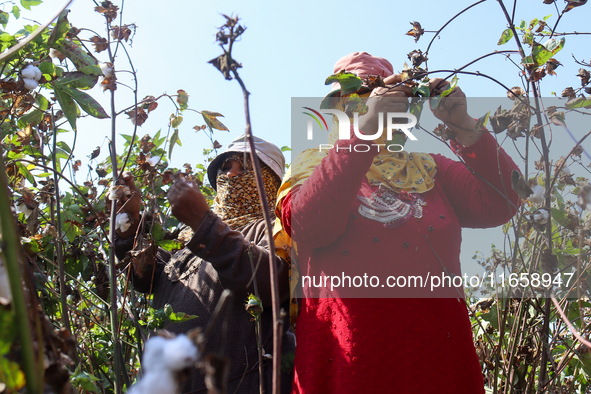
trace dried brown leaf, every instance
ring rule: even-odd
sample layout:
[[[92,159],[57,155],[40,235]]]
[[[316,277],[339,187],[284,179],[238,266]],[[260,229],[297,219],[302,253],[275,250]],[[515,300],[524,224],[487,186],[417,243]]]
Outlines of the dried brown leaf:
[[[113,21],[117,16],[118,11],[119,7],[115,5],[110,1],[106,0],[108,1],[103,1],[100,6],[95,7],[95,11],[99,13],[103,14],[109,23]]]
[[[131,110],[126,112],[130,119],[134,125],[140,126],[147,120],[148,116],[148,115],[144,110],[143,108],[138,108],[135,110]]]
[[[421,26],[419,22],[415,21],[409,23],[412,25],[412,29],[407,32],[406,34],[415,38],[415,43],[417,42],[424,33],[424,31]]]
[[[576,97],[576,93],[572,87],[568,87],[564,89],[561,94],[561,97],[568,97],[572,98]]]
[[[586,86],[589,82],[590,78],[590,72],[582,68],[580,68],[578,73],[577,75],[581,80],[581,82],[582,86]]]
[[[93,46],[95,50],[95,52],[99,53],[107,49],[108,49],[108,40],[99,36],[94,36],[90,38],[90,40],[93,44]]]
[[[111,35],[111,36],[114,40],[119,41],[125,40],[126,42],[129,41],[130,36],[132,32],[132,28],[135,29],[135,25],[125,25],[121,26],[112,26]]]

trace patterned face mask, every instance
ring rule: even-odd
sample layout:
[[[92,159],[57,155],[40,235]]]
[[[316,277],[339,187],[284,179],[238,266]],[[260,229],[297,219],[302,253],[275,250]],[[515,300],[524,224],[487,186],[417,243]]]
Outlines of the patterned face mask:
[[[263,218],[262,208],[258,196],[254,171],[250,158],[245,159],[242,155],[236,154],[228,157],[220,167],[217,177],[217,194],[214,200],[213,211],[227,224],[234,230],[240,230],[250,223],[259,220]],[[278,189],[281,182],[278,176],[264,163],[260,162],[263,181],[266,195],[272,220],[274,220],[274,210]],[[242,165],[242,174],[236,176],[230,177],[220,169],[225,167],[230,160],[238,160]]]

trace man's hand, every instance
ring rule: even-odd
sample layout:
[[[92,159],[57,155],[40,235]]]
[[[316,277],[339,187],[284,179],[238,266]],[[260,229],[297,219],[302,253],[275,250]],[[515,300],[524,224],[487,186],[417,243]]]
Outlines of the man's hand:
[[[412,97],[412,89],[404,84],[396,85],[402,81],[400,75],[395,74],[384,79],[385,87],[380,87],[373,90],[367,103],[368,107],[368,112],[359,118],[359,130],[369,135],[374,134],[378,131],[379,123],[379,112],[383,116],[388,112],[407,112],[409,103],[408,97]],[[384,131],[381,138],[376,141],[385,141],[386,136]],[[385,129],[387,123],[384,118],[383,125]]]
[[[135,235],[139,224],[141,203],[142,203],[139,191],[134,182],[133,176],[128,170],[122,173],[117,182],[117,186],[127,187],[129,189],[121,192],[121,196],[117,201],[117,214],[127,213],[130,221],[130,226],[127,230],[123,232],[118,228],[116,230],[117,235],[121,238],[125,239]]]
[[[173,184],[168,193],[168,198],[173,215],[182,222],[190,226],[195,232],[197,230],[208,213],[210,209],[205,197],[204,197],[197,185],[183,180],[179,180]]]
[[[469,115],[467,111],[467,102],[465,94],[457,85],[448,96],[440,98],[436,108],[434,109],[435,102],[430,99],[430,106],[434,115],[448,126],[455,134],[455,138],[457,142],[464,146],[472,145],[481,137],[482,133],[474,130],[477,121]],[[450,83],[440,78],[435,78],[430,80],[431,97],[439,95],[449,87]]]

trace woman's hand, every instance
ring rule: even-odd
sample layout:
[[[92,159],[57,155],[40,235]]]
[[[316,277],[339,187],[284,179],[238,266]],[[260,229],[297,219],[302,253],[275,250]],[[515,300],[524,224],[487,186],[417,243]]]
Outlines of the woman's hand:
[[[455,134],[456,141],[462,145],[467,146],[475,143],[481,137],[482,133],[474,130],[476,125],[476,120],[469,115],[467,111],[467,102],[465,94],[457,85],[448,96],[439,98],[437,106],[434,110],[433,106],[435,105],[434,101],[430,99],[430,106],[434,115],[448,126]],[[440,78],[435,78],[430,80],[431,97],[439,95],[449,87],[450,83]]]
[[[359,118],[359,129],[366,134],[375,134],[379,125],[379,113],[382,113],[382,116],[389,112],[407,112],[409,103],[408,98],[412,96],[412,89],[404,84],[397,85],[402,81],[400,75],[395,74],[384,79],[385,87],[378,87],[373,90],[367,103],[368,107],[368,112]],[[385,129],[387,124],[384,120],[383,124],[384,128],[382,136],[378,141],[385,141],[386,137]]]
[[[191,182],[186,182],[181,179],[173,184],[169,191],[167,196],[170,204],[173,215],[182,222],[190,226],[195,232],[197,230],[208,213],[210,209],[206,199],[197,186]]]

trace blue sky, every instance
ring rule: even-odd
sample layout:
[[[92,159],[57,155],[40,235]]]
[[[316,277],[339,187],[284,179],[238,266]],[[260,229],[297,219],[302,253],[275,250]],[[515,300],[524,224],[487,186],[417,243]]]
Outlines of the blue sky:
[[[189,106],[198,110],[206,109],[222,113],[231,132],[218,132],[216,137],[224,145],[244,129],[243,96],[236,81],[227,81],[207,61],[222,53],[214,41],[216,27],[224,23],[221,13],[240,16],[247,30],[235,48],[234,57],[244,65],[240,72],[251,94],[251,114],[254,133],[281,146],[290,145],[290,97],[323,97],[330,89],[323,84],[337,59],[350,52],[364,51],[390,59],[396,71],[402,70],[407,54],[416,48],[425,51],[434,34],[426,33],[417,43],[405,33],[411,28],[410,21],[419,21],[426,31],[436,31],[451,17],[473,2],[457,1],[446,7],[444,2],[427,1],[405,2],[350,1],[330,2],[197,1],[179,0],[166,2],[127,0],[123,6],[123,23],[138,25],[130,53],[139,78],[139,97],[164,93],[174,94],[180,88],[190,94]],[[496,45],[507,24],[498,1],[488,0],[458,17],[435,39],[429,52],[429,70],[457,69],[476,58],[495,50],[516,49],[513,41],[503,46]],[[567,36],[565,48],[555,57],[565,66],[557,68],[558,77],[547,76],[542,82],[542,92],[547,95],[554,91],[560,93],[564,87],[580,85],[572,55],[588,58],[589,36]],[[173,165],[195,160],[195,152],[209,143],[194,132],[192,126],[203,123],[199,115],[188,114],[180,130],[183,147],[176,147]],[[466,69],[486,73],[502,81],[508,86],[519,85],[518,69],[502,55],[494,55]],[[69,18],[75,27],[87,27],[104,36],[103,17],[94,11],[94,3],[89,0],[74,0]],[[459,84],[469,97],[503,97],[506,93],[494,83],[482,77],[460,76]],[[554,5],[546,5],[538,1],[518,1],[514,19],[528,21],[552,14],[548,22],[553,25],[559,13]],[[99,144],[110,122],[92,120],[82,124],[81,130],[90,149]],[[558,30],[587,31],[583,16],[589,14],[586,5],[564,14]],[[163,100],[160,107],[140,129],[141,135],[166,127],[172,107]],[[33,19],[43,23],[63,1],[47,0],[43,5],[31,8]],[[133,103],[129,90],[119,87],[116,107],[124,108]],[[125,81],[126,75],[121,71],[131,69],[121,51],[115,65],[120,81]],[[130,134],[133,125],[122,115],[117,125],[120,132]],[[108,94],[95,89],[94,96],[108,108]],[[430,151],[427,137],[424,142],[414,150]],[[106,61],[106,51],[96,56]],[[559,0],[556,7],[561,10],[565,5]],[[510,14],[512,2],[506,2]]]
[[[247,30],[235,48],[234,56],[243,66],[240,73],[251,94],[251,117],[255,134],[280,146],[291,145],[291,97],[322,97],[331,89],[323,84],[336,60],[349,52],[364,51],[390,59],[396,71],[401,70],[409,52],[417,48],[425,51],[434,34],[428,32],[417,42],[405,34],[411,27],[409,22],[419,21],[425,30],[433,32],[472,2],[460,0],[453,2],[431,1],[350,1],[328,2],[210,1],[176,0],[167,2],[148,0],[127,0],[122,7],[124,24],[134,23],[138,29],[129,52],[139,79],[139,98],[165,93],[174,94],[182,88],[190,95],[189,105],[194,109],[216,111],[225,115],[223,121],[231,132],[216,132],[216,137],[223,146],[244,130],[243,96],[237,82],[224,80],[223,75],[206,62],[222,53],[214,39],[216,27],[224,23],[221,13],[240,16]],[[488,0],[474,7],[456,19],[434,40],[428,55],[430,71],[458,69],[478,57],[497,50],[516,50],[514,40],[501,47],[496,44],[507,24],[498,0]],[[548,76],[542,81],[542,93],[547,96],[568,86],[579,87],[578,68],[572,56],[589,63],[589,35],[568,35],[564,49],[555,58],[564,65],[557,69],[558,77]],[[188,162],[194,165],[201,162],[201,150],[210,146],[209,140],[200,133],[195,133],[192,127],[203,122],[200,115],[187,113],[179,131],[183,147],[175,147],[172,165],[178,167]],[[83,162],[96,146],[104,146],[99,161],[108,155],[105,139],[110,129],[110,120],[87,119],[80,122],[80,138],[75,151]],[[520,85],[519,69],[503,55],[495,55],[466,68],[491,75],[509,86]],[[515,18],[517,23],[551,15],[547,23],[552,27],[565,4],[562,0],[553,5],[543,4],[542,0],[516,1]],[[105,36],[104,17],[93,11],[95,4],[89,0],[74,0],[68,20],[75,26],[88,28]],[[505,90],[483,77],[460,76],[459,84],[469,97],[505,97]],[[160,106],[139,130],[139,136],[154,135],[160,128],[165,132],[173,109],[170,103],[161,100]],[[589,4],[564,14],[557,31],[588,31]],[[43,23],[64,1],[46,0],[44,4],[24,13],[20,22],[24,16]],[[419,141],[411,150],[450,154],[449,150],[428,136],[417,134]],[[495,233],[466,231],[464,237],[475,240],[485,237],[475,248],[486,249],[492,239],[499,239],[499,229]],[[125,70],[131,69],[122,51],[115,62],[119,81],[130,83]],[[116,108],[121,109],[133,104],[131,92],[121,86],[117,92]],[[134,128],[125,115],[117,121],[118,133],[131,134]],[[108,95],[96,87],[91,93],[105,108],[109,107]],[[567,153],[572,144],[559,147],[563,131],[556,129],[557,157]],[[475,247],[470,240],[470,248],[466,243],[462,259],[471,258]],[[505,1],[508,12],[513,13],[513,2]],[[10,23],[8,31],[16,31],[18,23]],[[579,137],[589,129],[573,130]],[[96,56],[106,62],[106,51]],[[447,72],[435,76],[448,76]],[[472,113],[475,118],[483,114]],[[512,57],[517,63],[518,55]],[[123,139],[117,141],[121,147]]]

